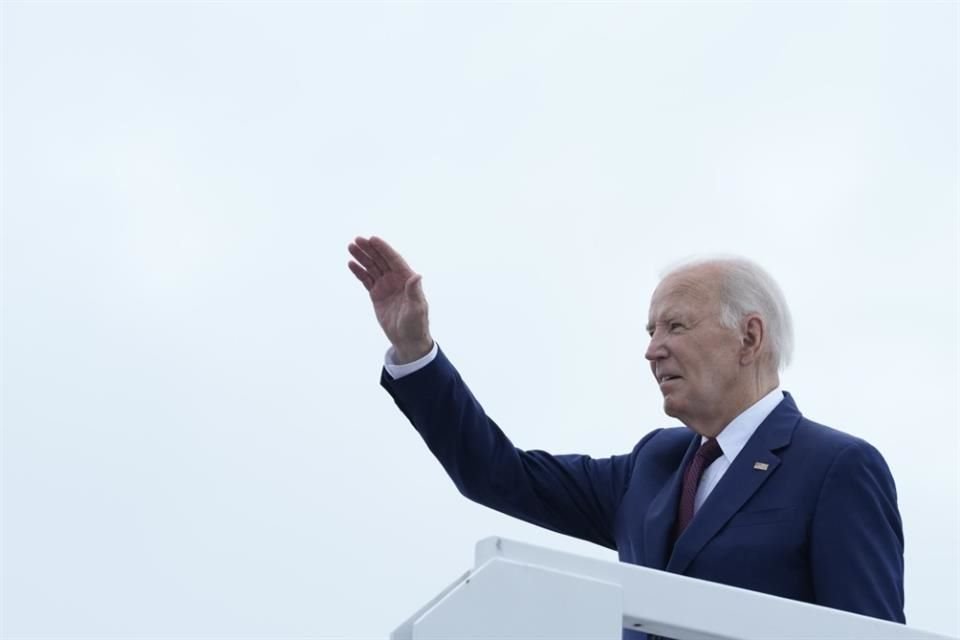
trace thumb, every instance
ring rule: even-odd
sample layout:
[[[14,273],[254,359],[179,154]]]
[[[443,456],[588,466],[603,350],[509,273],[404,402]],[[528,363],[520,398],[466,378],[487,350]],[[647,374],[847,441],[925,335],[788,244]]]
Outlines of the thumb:
[[[419,302],[424,300],[425,297],[423,293],[421,281],[423,277],[419,274],[415,274],[406,281],[404,289],[406,298],[409,300]]]

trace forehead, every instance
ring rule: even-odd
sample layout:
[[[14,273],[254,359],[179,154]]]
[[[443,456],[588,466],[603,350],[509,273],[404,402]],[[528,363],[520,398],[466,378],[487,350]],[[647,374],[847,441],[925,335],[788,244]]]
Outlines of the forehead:
[[[664,319],[668,315],[686,315],[707,313],[714,310],[718,303],[718,277],[713,271],[702,268],[692,268],[692,269],[669,275],[659,284],[652,296],[649,311],[650,322]]]

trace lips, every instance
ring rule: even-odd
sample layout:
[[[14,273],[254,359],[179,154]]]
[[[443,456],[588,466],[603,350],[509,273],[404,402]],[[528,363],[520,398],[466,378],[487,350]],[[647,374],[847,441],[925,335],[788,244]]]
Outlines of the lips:
[[[658,377],[658,383],[663,384],[675,380],[683,379],[679,376],[667,374],[663,374]]]

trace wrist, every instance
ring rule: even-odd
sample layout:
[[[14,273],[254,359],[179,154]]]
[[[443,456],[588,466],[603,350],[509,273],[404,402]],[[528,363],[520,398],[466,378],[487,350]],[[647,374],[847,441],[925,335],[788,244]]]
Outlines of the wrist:
[[[406,344],[402,346],[394,345],[394,358],[395,364],[402,365],[415,361],[427,355],[433,348],[433,340],[428,338],[424,341],[420,341],[414,344]]]

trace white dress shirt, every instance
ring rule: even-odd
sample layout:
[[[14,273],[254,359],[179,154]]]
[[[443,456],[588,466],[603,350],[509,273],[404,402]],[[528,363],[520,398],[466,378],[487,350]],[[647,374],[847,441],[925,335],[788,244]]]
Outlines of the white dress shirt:
[[[694,504],[694,514],[699,509],[758,427],[784,398],[782,390],[778,386],[731,421],[720,433],[717,437],[722,453],[704,472],[699,485]],[[426,366],[435,359],[439,347],[435,341],[431,351],[419,359],[409,363],[399,365],[394,363],[395,349],[391,346],[385,355],[385,367],[389,375],[395,379],[411,374]],[[701,437],[701,444],[706,441],[706,437]]]
[[[433,346],[430,352],[419,359],[405,364],[395,364],[395,350],[392,345],[386,353],[385,360],[385,368],[390,376],[395,380],[411,374],[421,369],[434,360],[438,352],[438,344],[434,341]]]

